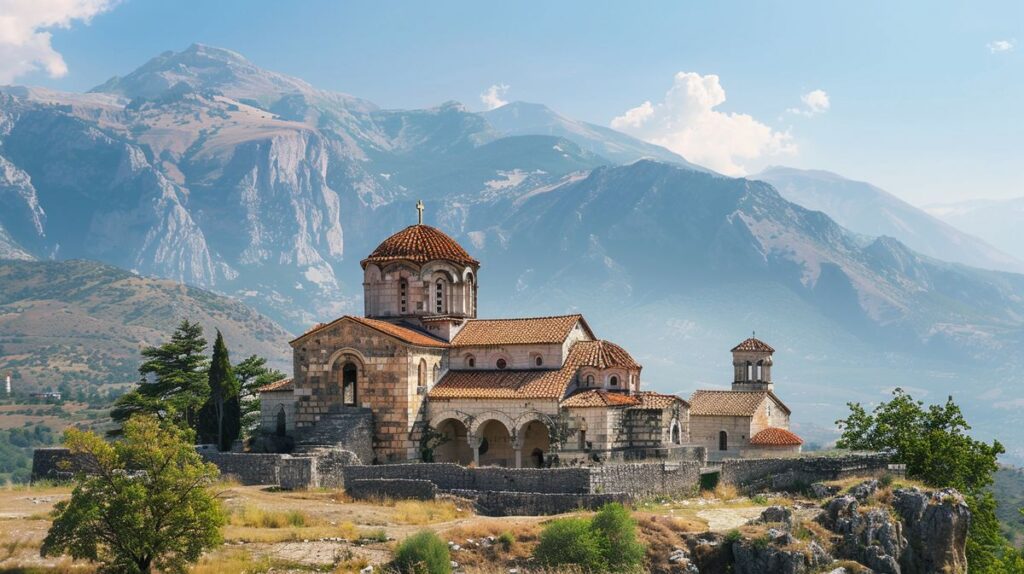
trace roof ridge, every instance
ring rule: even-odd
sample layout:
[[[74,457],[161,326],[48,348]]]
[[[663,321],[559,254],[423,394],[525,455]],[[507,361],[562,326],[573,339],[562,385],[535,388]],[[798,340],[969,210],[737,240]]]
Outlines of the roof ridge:
[[[495,318],[478,318],[468,319],[467,322],[496,321],[534,320],[547,319],[559,319],[573,317],[583,317],[582,313],[576,313],[574,314],[553,315],[543,316],[515,317]]]

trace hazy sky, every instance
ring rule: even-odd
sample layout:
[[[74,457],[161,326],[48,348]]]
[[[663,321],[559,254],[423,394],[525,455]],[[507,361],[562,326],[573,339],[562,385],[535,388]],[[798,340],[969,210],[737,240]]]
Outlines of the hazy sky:
[[[617,128],[672,148],[690,159],[730,174],[753,173],[770,164],[826,169],[872,182],[916,204],[978,198],[1024,196],[1024,141],[1024,23],[1024,2],[796,2],[509,2],[388,2],[147,0],[0,0],[0,81],[83,91],[114,75],[127,73],[161,51],[182,49],[195,42],[233,49],[261,66],[304,78],[318,87],[351,93],[386,107],[424,107],[455,99],[476,110],[514,100],[545,103],[565,115]]]

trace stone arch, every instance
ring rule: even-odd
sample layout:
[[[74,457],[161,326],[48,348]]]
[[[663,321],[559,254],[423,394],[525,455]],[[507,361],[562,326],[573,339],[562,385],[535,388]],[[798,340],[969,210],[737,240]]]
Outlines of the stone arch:
[[[459,417],[451,416],[437,420],[437,424],[432,426],[435,431],[445,437],[444,441],[433,450],[434,462],[450,462],[468,466],[474,460],[470,437],[467,426]]]
[[[332,366],[343,356],[349,355],[354,358],[361,370],[368,362],[368,361],[364,354],[357,349],[350,347],[343,347],[333,352],[329,357],[326,363],[327,365]]]
[[[545,466],[547,457],[557,440],[549,417],[537,412],[523,414],[517,420],[517,445],[520,451],[519,466],[540,468]]]
[[[427,366],[425,358],[421,358],[417,367],[417,388],[425,388],[427,385]]]
[[[682,444],[682,436],[681,427],[679,423],[678,419],[673,419],[670,426],[670,443],[674,445],[678,445]]]
[[[276,436],[283,437],[287,435],[287,417],[284,405],[280,405],[276,417],[276,425],[275,432]]]
[[[471,434],[479,438],[481,429],[485,423],[491,420],[496,420],[502,423],[511,435],[513,430],[517,428],[514,420],[504,412],[492,410],[478,414],[474,417],[469,429]]]
[[[366,267],[364,271],[364,277],[366,281],[371,283],[380,282],[383,276],[381,268],[375,264],[369,263]]]
[[[718,445],[718,451],[727,451],[729,446],[728,443],[728,433],[724,430],[720,430],[718,437],[719,444]]]
[[[476,425],[477,431],[472,434],[476,438],[477,458],[480,466],[497,466],[510,467],[515,465],[516,435],[512,427],[502,420],[497,418],[489,418],[480,422]],[[508,420],[507,416],[503,419]]]

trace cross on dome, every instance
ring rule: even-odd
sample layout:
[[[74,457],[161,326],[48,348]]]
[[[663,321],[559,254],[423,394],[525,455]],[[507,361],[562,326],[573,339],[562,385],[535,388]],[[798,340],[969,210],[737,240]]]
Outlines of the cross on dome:
[[[421,225],[423,224],[423,214],[425,207],[422,200],[418,200],[417,205],[416,203],[416,208],[418,212],[418,224]]]

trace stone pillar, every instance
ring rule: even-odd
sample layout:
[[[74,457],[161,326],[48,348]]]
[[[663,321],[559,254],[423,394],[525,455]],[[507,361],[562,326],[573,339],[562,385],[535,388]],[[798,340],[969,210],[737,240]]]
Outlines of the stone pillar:
[[[515,460],[515,468],[522,468],[522,462],[521,458],[522,450],[520,446],[514,446]]]
[[[474,435],[470,434],[467,434],[467,441],[472,451],[473,457],[473,463],[476,468],[480,466],[479,452],[479,448],[481,444],[481,440]]]

